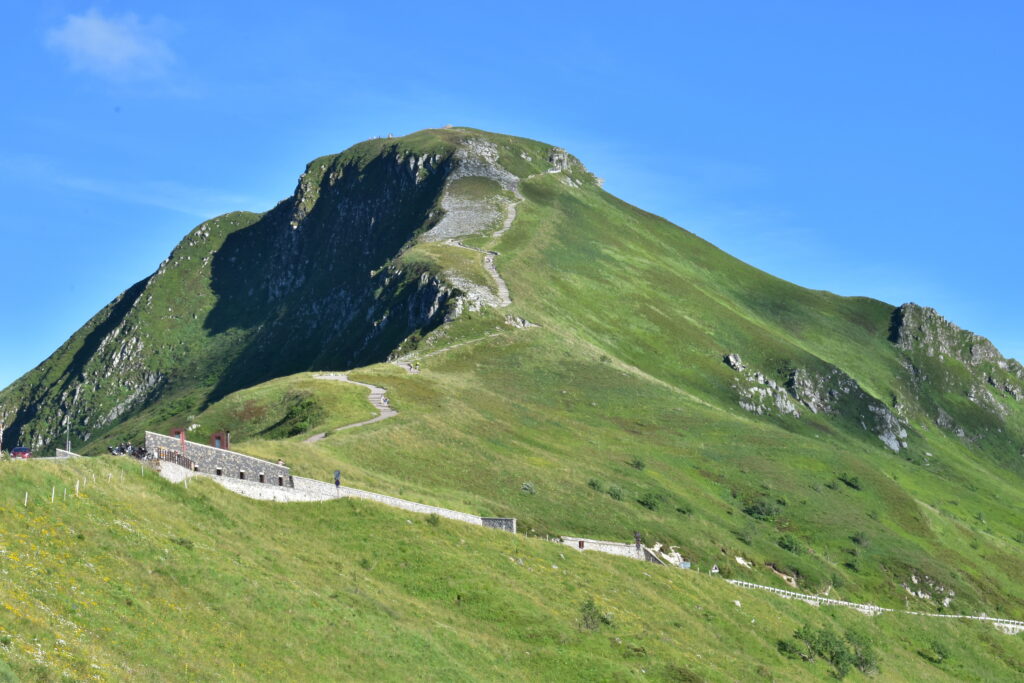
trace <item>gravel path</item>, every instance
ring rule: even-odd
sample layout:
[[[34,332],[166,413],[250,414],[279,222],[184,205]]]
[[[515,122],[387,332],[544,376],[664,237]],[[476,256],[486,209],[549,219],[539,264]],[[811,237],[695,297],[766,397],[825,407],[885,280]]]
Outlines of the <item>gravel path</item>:
[[[344,374],[331,374],[327,375],[318,375],[314,378],[319,379],[344,382],[360,386],[371,390],[368,399],[372,406],[379,411],[379,415],[371,419],[339,427],[331,430],[335,432],[366,425],[381,421],[395,416],[399,413],[390,407],[384,388],[356,381],[350,379]],[[308,443],[314,443],[326,438],[328,432],[316,434],[304,440]]]
[[[447,245],[461,248],[484,254],[483,265],[486,271],[490,274],[496,285],[498,302],[496,307],[506,307],[512,303],[507,285],[505,281],[497,270],[494,264],[494,260],[498,252],[490,251],[468,246],[454,239],[450,239],[445,241]]]

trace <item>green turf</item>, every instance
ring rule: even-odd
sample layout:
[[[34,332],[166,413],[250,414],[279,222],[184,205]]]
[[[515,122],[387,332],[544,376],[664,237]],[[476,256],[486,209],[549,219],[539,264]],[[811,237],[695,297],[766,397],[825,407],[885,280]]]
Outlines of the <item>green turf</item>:
[[[266,217],[236,213],[208,223],[221,246],[205,271],[207,248],[183,242],[161,273],[93,321],[46,363],[0,396],[0,410],[39,394],[39,412],[22,424],[26,433],[51,434],[61,418],[60,397],[84,377],[95,408],[74,432],[88,454],[151,429],[199,423],[194,438],[231,428],[235,449],[291,464],[296,474],[326,479],[335,468],[354,486],[478,514],[517,517],[524,532],[628,540],[638,530],[648,542],[675,545],[699,567],[717,563],[725,575],[785,587],[784,574],[803,590],[882,606],[1024,618],[1022,471],[1024,408],[999,386],[1015,383],[1019,365],[974,356],[979,340],[921,313],[920,337],[944,335],[947,351],[932,353],[921,340],[902,349],[892,338],[896,309],[883,302],[803,289],[750,267],[688,232],[605,194],[575,160],[568,173],[545,174],[550,145],[465,129],[446,129],[366,143],[310,164],[295,196]],[[822,610],[742,594],[743,605],[764,603],[755,623],[775,626],[752,637],[718,606],[707,620],[705,596],[732,605],[721,584],[689,574],[671,574],[673,594],[641,565],[585,556],[572,585],[593,587],[595,599],[632,615],[623,634],[562,634],[554,624],[570,623],[585,594],[538,579],[543,565],[564,562],[550,546],[427,524],[360,504],[274,506],[239,499],[200,483],[186,495],[202,497],[228,527],[203,517],[181,519],[180,526],[220,535],[244,518],[281,533],[266,544],[214,543],[200,564],[223,568],[225,578],[197,577],[194,586],[244,585],[240,570],[305,552],[309,565],[288,566],[294,589],[323,593],[324,565],[311,552],[318,540],[295,529],[346,528],[335,550],[349,564],[411,554],[370,602],[352,603],[339,630],[384,632],[370,640],[393,653],[380,677],[401,678],[430,671],[438,678],[626,678],[644,671],[662,678],[747,680],[769,671],[781,679],[827,676],[828,667],[783,660],[775,645]],[[436,218],[444,164],[467,138],[493,142],[504,168],[524,179],[515,224],[499,239],[484,232],[466,242],[495,251],[514,303],[507,308],[464,312],[454,321],[426,324],[413,315],[429,282],[449,272],[491,286],[476,252],[416,241]],[[1019,639],[985,628],[884,617],[867,621],[885,655],[884,677],[1010,679],[1022,673]],[[793,372],[839,373],[860,389],[843,397],[838,414],[755,415],[740,408],[729,352],[782,385]],[[479,587],[504,577],[490,608],[455,626],[450,647],[435,632],[463,602],[427,608],[403,591],[424,572],[436,586],[451,565]],[[307,435],[371,417],[365,389],[313,380],[304,370],[351,370],[352,378],[385,387],[397,417],[306,444]],[[895,453],[860,422],[868,408],[880,406],[905,416],[908,446]],[[369,215],[402,191],[409,197],[381,219],[371,241],[354,218],[344,226],[362,236],[340,249],[334,217]],[[362,642],[338,655],[330,648],[300,651],[313,676],[328,676],[342,659],[366,657]],[[101,376],[115,356],[86,352],[112,336],[145,343],[108,377]],[[168,520],[192,498],[155,482],[133,493],[141,502],[159,491]],[[506,574],[510,542],[537,549],[535,572]],[[319,642],[303,619],[274,616],[287,643]],[[286,267],[274,249],[309,233],[313,242]],[[159,679],[168,669],[125,648],[123,656]],[[155,376],[158,388],[138,407],[116,410]],[[258,634],[263,627],[240,609],[229,625]],[[944,661],[930,645],[935,637],[961,651]],[[382,361],[397,355],[419,364],[419,375]],[[495,189],[479,181],[461,189],[475,198]],[[647,656],[625,656],[640,633]],[[841,631],[865,618],[836,613]],[[240,268],[234,257],[254,259],[267,271]],[[631,590],[646,591],[642,609],[626,599]],[[437,559],[419,545],[449,543]],[[213,655],[196,677],[213,677]],[[338,677],[359,678],[359,670],[337,668]],[[506,316],[537,325],[519,330]]]
[[[106,458],[68,463],[3,463],[0,467],[0,595],[0,663],[24,679],[177,680],[346,680],[617,679],[690,680],[821,679],[831,670],[827,663],[786,659],[776,646],[803,625],[860,631],[876,647],[881,675],[888,680],[1009,680],[1024,674],[1024,640],[1001,635],[990,626],[890,615],[870,618],[849,610],[819,608],[735,588],[718,578],[591,553],[580,554],[544,541],[408,514],[360,501],[277,505],[244,500],[208,481],[193,480],[188,489],[167,483],[125,459]],[[589,597],[604,618],[586,628],[582,607]],[[80,499],[62,496],[77,480],[85,482]],[[941,664],[930,661],[936,641],[948,652]],[[31,494],[28,507],[21,506],[25,490]]]

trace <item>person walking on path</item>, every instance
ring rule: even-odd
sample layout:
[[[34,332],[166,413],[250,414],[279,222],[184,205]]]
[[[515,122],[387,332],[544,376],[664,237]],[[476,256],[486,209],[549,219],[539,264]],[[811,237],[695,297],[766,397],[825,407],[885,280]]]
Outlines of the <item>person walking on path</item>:
[[[337,494],[340,496],[340,478],[341,474],[340,470],[334,470],[334,482],[336,489]]]

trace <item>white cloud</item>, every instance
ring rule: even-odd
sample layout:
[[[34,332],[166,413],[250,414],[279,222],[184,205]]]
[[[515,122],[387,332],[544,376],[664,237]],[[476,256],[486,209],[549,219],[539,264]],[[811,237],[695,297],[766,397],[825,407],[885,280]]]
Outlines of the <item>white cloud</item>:
[[[134,14],[106,17],[94,8],[80,15],[69,15],[62,26],[50,30],[45,38],[48,47],[64,54],[69,59],[72,70],[89,72],[112,80],[132,80],[147,79],[162,76],[174,59],[174,54],[160,37],[161,21],[144,23]]]

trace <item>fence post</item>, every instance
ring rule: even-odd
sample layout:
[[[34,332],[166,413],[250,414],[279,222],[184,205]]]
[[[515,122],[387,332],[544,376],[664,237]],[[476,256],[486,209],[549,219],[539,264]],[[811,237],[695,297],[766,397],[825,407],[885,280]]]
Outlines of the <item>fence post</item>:
[[[28,497],[28,493],[26,490],[24,500],[24,506],[27,507]]]
[[[55,487],[56,486],[52,487],[51,496],[51,503],[53,503],[55,499]]]

